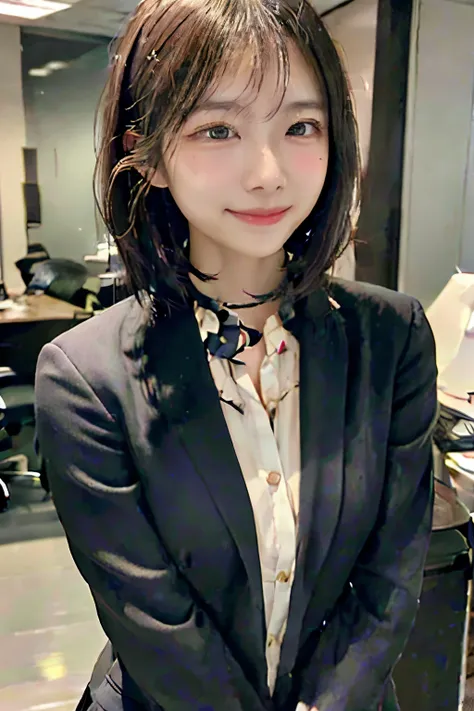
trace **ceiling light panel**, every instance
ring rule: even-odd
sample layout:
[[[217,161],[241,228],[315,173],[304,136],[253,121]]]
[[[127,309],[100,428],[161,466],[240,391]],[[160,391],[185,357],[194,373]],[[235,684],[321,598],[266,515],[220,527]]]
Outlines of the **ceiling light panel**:
[[[0,15],[4,15],[26,19],[33,20],[41,18],[71,7],[71,5],[63,2],[56,2],[52,0],[0,0]]]

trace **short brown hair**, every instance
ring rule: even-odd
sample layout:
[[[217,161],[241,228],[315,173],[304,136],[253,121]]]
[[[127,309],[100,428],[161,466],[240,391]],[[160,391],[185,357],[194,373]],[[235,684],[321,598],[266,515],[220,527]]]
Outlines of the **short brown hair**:
[[[329,129],[329,167],[323,190],[312,212],[289,239],[288,249],[298,255],[294,269],[300,270],[294,282],[295,297],[305,295],[316,288],[350,240],[353,227],[352,217],[359,200],[359,158],[357,129],[348,81],[338,53],[323,23],[307,0],[142,0],[113,48],[109,75],[98,113],[98,154],[95,177],[96,199],[107,228],[116,240],[127,274],[129,286],[138,298],[144,292],[169,303],[185,293],[188,274],[192,270],[183,247],[187,224],[167,189],[153,188],[136,169],[137,163],[152,168],[160,165],[167,140],[178,132],[191,112],[197,108],[205,93],[212,88],[228,68],[251,51],[254,79],[258,88],[269,62],[277,61],[283,90],[287,87],[289,74],[288,41],[293,42],[314,71],[326,99]],[[130,130],[137,132],[138,140],[132,152],[126,153],[123,137]]]

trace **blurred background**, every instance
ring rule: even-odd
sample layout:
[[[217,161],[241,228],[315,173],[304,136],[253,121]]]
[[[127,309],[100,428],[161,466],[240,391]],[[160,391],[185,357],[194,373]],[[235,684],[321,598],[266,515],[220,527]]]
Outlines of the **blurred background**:
[[[0,711],[73,711],[87,681],[94,661],[104,642],[87,588],[74,569],[53,506],[41,485],[42,463],[34,448],[34,368],[41,345],[121,298],[121,273],[115,250],[95,210],[92,190],[94,113],[107,73],[109,45],[136,4],[131,0],[0,0],[0,509],[0,610]],[[439,477],[464,507],[464,514],[455,514],[448,495],[437,502],[447,517],[439,526],[442,553],[432,551],[422,625],[399,675],[403,711],[454,711],[474,708],[469,682],[468,631],[471,569],[468,525],[474,505],[474,437],[474,0],[314,0],[345,60],[358,116],[363,170],[363,196],[355,249],[344,254],[336,273],[411,293],[428,309],[442,359],[440,397],[445,416],[439,434]],[[435,640],[430,661],[421,661],[429,639]]]
[[[363,161],[367,170],[359,240],[369,243],[358,255],[360,278],[404,289],[420,298],[426,305],[435,298],[456,268],[474,270],[473,209],[474,152],[472,130],[474,6],[469,0],[417,0],[394,3],[359,0],[339,4],[329,0],[313,0],[344,53],[357,105]],[[107,71],[109,41],[119,30],[134,3],[123,0],[81,0],[56,13],[50,0],[2,0],[0,7],[0,219],[1,269],[6,287],[21,288],[23,284],[15,262],[26,253],[28,243],[42,243],[53,256],[80,260],[97,252],[97,245],[104,243],[104,230],[96,220],[91,189],[94,111]],[[25,226],[25,183],[38,185],[41,221]],[[22,151],[29,148],[27,175]],[[430,268],[426,270],[426,257],[429,252]]]

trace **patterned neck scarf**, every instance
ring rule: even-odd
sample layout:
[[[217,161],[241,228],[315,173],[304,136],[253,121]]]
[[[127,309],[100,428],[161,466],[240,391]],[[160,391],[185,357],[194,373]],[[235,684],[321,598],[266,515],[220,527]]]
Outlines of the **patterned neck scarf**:
[[[242,363],[234,358],[248,348],[256,345],[261,339],[263,334],[259,331],[245,325],[232,308],[238,308],[238,305],[223,304],[203,294],[192,285],[190,293],[194,301],[195,310],[203,309],[205,313],[203,322],[207,330],[207,336],[203,343],[212,357],[225,358],[237,364]],[[279,314],[283,324],[294,316],[292,304],[285,300],[279,310]]]

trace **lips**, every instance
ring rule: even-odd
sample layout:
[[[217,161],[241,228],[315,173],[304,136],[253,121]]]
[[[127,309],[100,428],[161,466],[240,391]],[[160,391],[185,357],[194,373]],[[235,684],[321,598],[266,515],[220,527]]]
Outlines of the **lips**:
[[[287,207],[286,208],[258,209],[240,211],[228,210],[229,213],[240,220],[250,224],[261,225],[266,225],[275,224],[283,218],[291,208]]]

